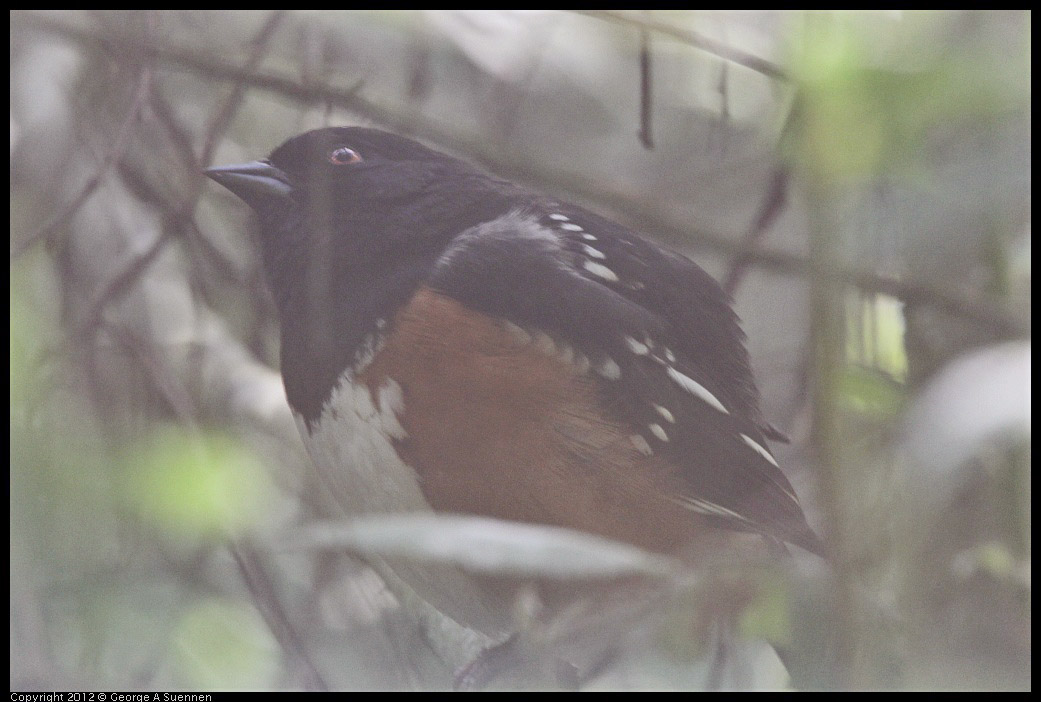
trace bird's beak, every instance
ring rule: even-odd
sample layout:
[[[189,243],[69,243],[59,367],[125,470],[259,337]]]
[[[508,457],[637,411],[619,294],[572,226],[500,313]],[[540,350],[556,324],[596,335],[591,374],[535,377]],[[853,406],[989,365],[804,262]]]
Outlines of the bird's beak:
[[[292,191],[292,186],[286,173],[265,161],[259,160],[242,164],[214,167],[203,170],[207,176],[226,188],[243,200],[254,209],[261,212],[272,205],[289,197]]]

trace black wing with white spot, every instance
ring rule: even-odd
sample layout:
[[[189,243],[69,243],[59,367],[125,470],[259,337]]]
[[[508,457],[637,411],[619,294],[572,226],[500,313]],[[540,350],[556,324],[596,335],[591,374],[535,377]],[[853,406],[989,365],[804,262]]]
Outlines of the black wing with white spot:
[[[519,209],[470,229],[455,238],[434,268],[428,284],[477,310],[559,338],[585,357],[603,380],[602,391],[610,412],[634,426],[633,445],[644,453],[666,455],[683,470],[683,489],[671,499],[730,528],[763,533],[820,552],[819,540],[808,527],[796,495],[766,445],[757,394],[738,322],[723,291],[709,275],[688,259],[642,239],[628,229],[574,206],[555,206]]]

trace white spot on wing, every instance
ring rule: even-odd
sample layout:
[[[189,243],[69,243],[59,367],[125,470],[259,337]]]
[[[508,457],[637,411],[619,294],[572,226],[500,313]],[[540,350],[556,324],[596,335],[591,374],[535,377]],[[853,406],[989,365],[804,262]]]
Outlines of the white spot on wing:
[[[557,348],[553,339],[543,332],[536,332],[534,335],[534,343],[537,350],[547,355],[554,356],[557,352]]]
[[[592,241],[596,241],[597,237],[591,234],[584,232],[583,232],[581,236],[583,240]]]
[[[565,215],[558,213],[549,214],[549,218],[556,221],[566,222],[569,218]]]
[[[624,340],[631,351],[637,355],[647,355],[649,351],[648,345],[641,342],[630,336],[625,336]]]
[[[518,344],[525,345],[531,343],[532,339],[531,335],[525,330],[519,326],[508,321],[504,322],[504,327]]]
[[[558,344],[558,352],[557,356],[565,363],[569,365],[575,363],[575,353],[572,347],[566,343]]]
[[[677,360],[673,352],[669,348],[665,348],[664,352],[665,354],[666,360],[673,364]]]
[[[750,524],[755,523],[738,513],[717,504],[702,499],[690,497],[678,497],[669,499],[675,503],[697,513],[734,519]]]
[[[592,261],[585,261],[582,266],[587,272],[611,282],[617,282],[619,279],[616,273],[609,268],[601,264],[596,263]]]
[[[559,225],[560,229],[568,231],[578,232],[583,231],[583,227],[579,225],[569,222]]]
[[[703,386],[691,378],[683,374],[670,366],[667,370],[668,376],[682,388],[704,401],[712,407],[725,414],[729,414],[728,410],[719,401],[716,397]]]
[[[662,426],[656,423],[653,423],[649,425],[650,432],[657,438],[663,442],[668,442],[669,438]]]
[[[603,260],[606,259],[606,255],[602,252],[597,249],[592,247],[588,245],[583,245],[583,250],[586,254],[592,258]]]
[[[657,413],[665,420],[670,423],[675,423],[675,419],[673,415],[668,409],[663,406],[659,405],[655,405],[654,407]]]
[[[648,456],[654,455],[651,447],[644,437],[638,434],[632,434],[630,439],[635,448],[642,454]]]
[[[612,359],[607,357],[600,365],[597,369],[597,372],[606,378],[613,380],[620,378],[621,374],[621,370],[618,364]]]
[[[744,442],[770,463],[776,467],[779,467],[776,461],[770,452],[764,447],[755,441],[750,437],[742,433],[740,436]]]

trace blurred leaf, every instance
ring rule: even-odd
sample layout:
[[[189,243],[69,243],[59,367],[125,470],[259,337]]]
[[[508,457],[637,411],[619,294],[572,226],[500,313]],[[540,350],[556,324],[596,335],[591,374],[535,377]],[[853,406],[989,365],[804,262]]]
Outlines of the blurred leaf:
[[[876,365],[895,379],[902,380],[906,378],[908,367],[908,361],[904,338],[905,332],[905,322],[903,314],[903,303],[895,298],[880,295],[874,300],[873,311],[875,315],[875,337]]]
[[[239,602],[215,599],[198,603],[183,617],[177,627],[173,638],[175,662],[184,683],[201,690],[259,690],[273,687],[281,670],[277,646],[269,631],[255,610]]]
[[[323,507],[316,476],[295,469],[300,446],[275,370],[253,368],[255,357],[277,366],[277,327],[247,209],[210,186],[198,208],[200,153],[219,164],[250,160],[304,129],[333,124],[372,124],[430,140],[539,190],[576,196],[660,235],[717,274],[754,219],[777,168],[775,136],[763,122],[792,104],[782,144],[806,176],[852,187],[835,200],[847,263],[988,304],[1015,304],[1018,318],[1030,319],[1030,12],[985,11],[804,13],[691,11],[628,14],[679,28],[653,33],[655,131],[664,148],[646,153],[636,139],[639,27],[568,12],[294,11],[286,13],[269,43],[258,34],[269,11],[11,12],[11,240],[22,241],[75,199],[123,137],[130,137],[118,164],[54,237],[11,262],[11,360],[12,687],[27,688],[305,687],[288,650],[276,651],[254,612],[235,599],[243,579],[224,549],[192,547],[285,522],[277,517]],[[908,361],[895,303],[890,310],[870,280],[860,284],[848,351],[842,397],[860,412],[850,430],[850,565],[857,607],[880,619],[870,602],[914,592],[875,637],[901,643],[903,662],[937,661],[935,680],[941,685],[1029,684],[1029,358],[1002,354],[984,373],[961,373],[953,363],[907,414],[908,486],[900,484],[888,430],[901,390],[873,370],[902,380]],[[602,637],[620,652],[591,684],[606,688],[776,687],[761,659],[728,649],[722,679],[712,660],[720,649],[697,617],[725,606],[752,636],[782,637],[791,620],[791,648],[813,688],[836,687],[833,631],[844,615],[827,582],[789,584],[790,614],[780,587],[753,577],[712,578],[719,586],[661,615],[675,630],[677,647],[663,653],[643,610]],[[275,558],[271,572],[290,621],[335,687],[426,687],[448,685],[453,671],[373,572],[313,549]],[[340,525],[302,535],[296,546],[343,548],[483,570],[564,578],[666,570],[659,556],[509,526],[510,536],[473,523],[468,529],[372,527],[337,542]],[[795,418],[809,395],[800,367],[805,340],[805,198],[792,197],[738,298],[768,415]],[[960,313],[937,315],[931,295],[908,309],[915,382],[949,363],[953,350],[992,342]],[[172,412],[186,425],[201,421],[229,426],[272,465],[291,498],[275,503],[252,455],[229,439],[158,427]],[[685,31],[777,66],[765,74],[682,38]],[[133,89],[143,62],[151,73],[148,109],[129,122]],[[901,494],[938,501],[953,496],[940,523],[916,503],[899,510]],[[944,537],[899,560],[889,555],[935,528]],[[131,266],[161,231],[168,243],[148,266]],[[784,468],[798,481],[805,443],[796,443]],[[249,54],[260,60],[256,75],[238,75]],[[673,654],[705,644],[700,661]],[[77,321],[97,312],[88,331]],[[1005,431],[1020,441],[1006,451]]]
[[[12,545],[17,539],[33,550],[33,566],[62,578],[102,564],[109,564],[118,555],[112,539],[118,527],[112,497],[112,482],[95,408],[75,387],[75,380],[64,374],[66,369],[55,349],[59,347],[53,271],[42,251],[33,251],[13,262],[11,273],[10,379],[11,435]]]
[[[1011,437],[1017,439],[1031,436],[1031,355],[1029,342],[1013,342],[976,351],[951,363],[934,378],[915,401],[906,419],[904,446],[919,467],[929,472],[948,473],[955,470],[987,442],[998,437]],[[935,489],[935,476],[923,475],[916,483],[929,493]]]
[[[905,16],[890,13],[845,11],[832,13],[808,12],[801,36],[792,43],[791,74],[798,90],[796,137],[792,153],[820,183],[863,181],[882,173],[902,170],[913,173],[923,153],[926,137],[932,130],[1001,114],[1022,105],[1024,95],[1022,70],[1030,71],[1022,61],[1020,46],[1013,46],[1009,61],[1002,65],[966,48],[953,33],[958,14],[933,12]]]
[[[1004,544],[992,542],[976,546],[957,554],[951,566],[955,574],[966,579],[979,572],[985,573],[1000,581],[1012,580],[1018,577],[1015,557]]]
[[[845,366],[840,382],[840,397],[845,404],[858,412],[880,418],[894,417],[903,405],[905,398],[904,388],[887,376],[871,369],[854,366]]]
[[[159,432],[133,449],[125,460],[127,487],[124,496],[130,508],[144,520],[177,537],[193,541],[240,533],[265,523],[274,495],[261,463],[240,443],[221,435],[194,435],[178,429],[171,428]]]
[[[10,317],[10,408],[24,407],[29,395],[29,386],[28,375],[33,343],[32,328],[30,324],[30,313],[15,277],[13,270],[10,286],[11,312]]]
[[[792,637],[792,627],[790,607],[790,593],[786,582],[776,577],[763,577],[760,582],[755,597],[742,613],[739,625],[740,632],[747,638],[765,640],[775,645],[790,645]]]
[[[676,565],[672,560],[628,545],[581,532],[561,528],[458,515],[401,514],[372,516],[356,519],[345,525],[329,523],[310,528],[290,538],[288,548],[345,549],[362,555],[405,559],[458,566],[470,571],[498,575],[541,577],[558,579],[607,578],[629,575],[663,576],[673,572]]]
[[[10,406],[20,412],[29,410],[29,404],[41,396],[42,382],[40,370],[47,344],[52,343],[56,337],[56,316],[54,312],[56,292],[50,264],[42,252],[34,251],[12,263],[10,285]]]

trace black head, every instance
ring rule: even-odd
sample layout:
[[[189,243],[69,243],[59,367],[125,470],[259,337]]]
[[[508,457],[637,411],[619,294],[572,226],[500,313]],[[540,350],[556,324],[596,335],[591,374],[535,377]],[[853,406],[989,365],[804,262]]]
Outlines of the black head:
[[[360,127],[334,127],[309,131],[288,140],[274,150],[268,158],[246,164],[210,168],[205,171],[207,175],[228,188],[254,206],[252,196],[260,190],[242,190],[242,184],[254,178],[238,179],[237,175],[252,170],[245,167],[256,164],[275,169],[284,177],[280,179],[273,173],[266,174],[301,188],[332,185],[354,181],[356,186],[363,186],[367,179],[395,177],[394,170],[408,169],[408,165],[453,160],[446,155],[428,148],[413,140],[380,130]],[[269,194],[280,195],[283,189],[276,187]]]
[[[347,266],[378,267],[382,258],[391,261],[407,258],[415,251],[426,251],[439,246],[466,227],[499,214],[528,195],[511,184],[490,177],[466,163],[429,148],[413,140],[376,129],[357,127],[339,127],[314,130],[289,139],[263,160],[208,169],[205,174],[238,195],[259,214],[265,237],[264,245],[269,270],[289,253],[281,249],[308,250],[326,260],[331,255]]]
[[[329,206],[337,211],[352,206],[391,204],[420,195],[432,185],[439,176],[471,170],[466,164],[428,148],[413,140],[379,130],[357,127],[339,127],[309,131],[287,141],[270,154],[268,162],[286,176],[300,202],[315,207]],[[332,202],[323,202],[328,197]]]
[[[265,271],[280,312],[283,335],[283,372],[294,408],[316,409],[321,394],[309,396],[315,386],[327,389],[351,361],[356,348],[375,325],[411,296],[454,236],[476,224],[493,218],[532,198],[526,191],[485,174],[466,163],[426,147],[416,141],[376,129],[339,126],[311,131],[289,139],[263,160],[208,169],[205,174],[243,199],[259,215]]]
[[[334,180],[371,177],[374,170],[385,174],[388,168],[396,168],[409,163],[414,164],[450,160],[448,156],[429,148],[414,140],[381,130],[361,127],[333,127],[309,131],[288,140],[276,149],[269,158],[273,164],[297,177],[312,179],[317,177]]]

